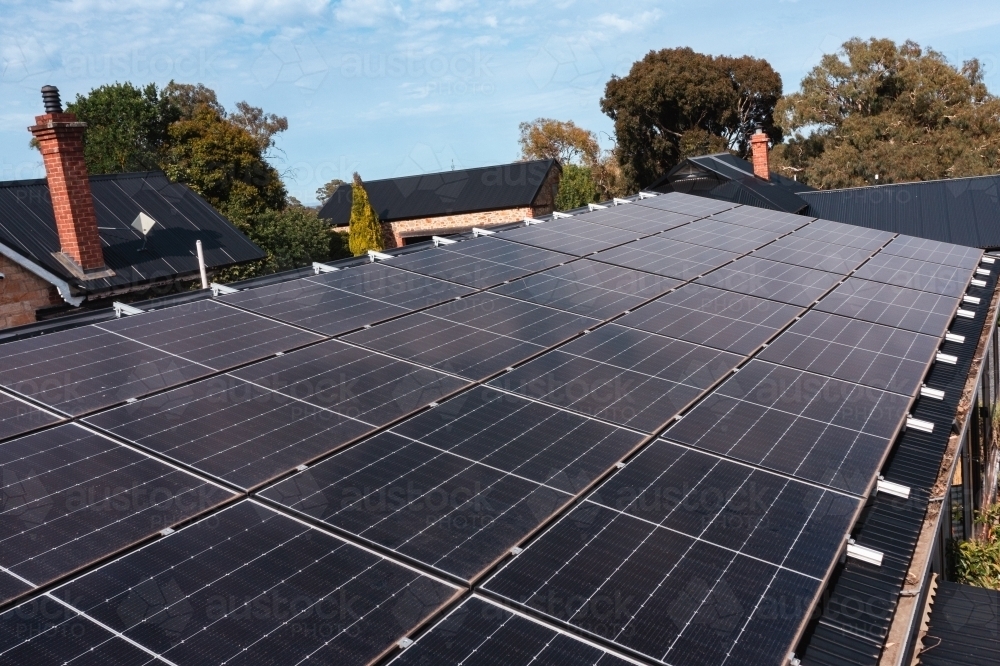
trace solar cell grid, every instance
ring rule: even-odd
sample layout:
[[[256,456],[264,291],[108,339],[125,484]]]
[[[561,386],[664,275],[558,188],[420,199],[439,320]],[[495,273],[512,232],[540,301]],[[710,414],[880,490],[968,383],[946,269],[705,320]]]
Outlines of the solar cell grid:
[[[491,385],[588,415],[647,432],[657,431],[706,389],[733,369],[744,357],[611,324],[599,328],[492,381]]]
[[[537,271],[552,267],[573,259],[573,256],[545,249],[528,247],[518,243],[509,242],[492,237],[480,237],[446,246],[447,251],[465,256],[488,260],[521,269],[524,273]]]
[[[865,495],[908,410],[909,398],[899,395],[760,361],[754,359],[664,433],[666,438],[740,460],[801,479],[859,495]]]
[[[517,242],[579,256],[586,255],[634,240],[640,235],[635,232],[608,226],[594,224],[574,219],[559,219],[500,232],[499,236],[504,240]]]
[[[912,397],[920,387],[929,362],[934,356],[940,344],[939,339],[905,330],[819,312],[812,310],[771,343],[757,358],[764,360]]]
[[[656,233],[685,224],[697,219],[695,216],[677,213],[670,211],[631,205],[619,205],[607,209],[577,214],[574,218],[597,224],[630,230],[643,235]]]
[[[957,298],[963,295],[967,288],[972,270],[968,269],[912,259],[897,255],[878,253],[857,271],[853,277],[900,286]]]
[[[133,641],[175,663],[259,664],[264,663],[371,663],[456,596],[456,589],[252,502],[244,501],[75,579],[53,593],[73,600],[74,607]]]
[[[428,315],[514,338],[523,341],[548,346],[554,345],[600,322],[595,319],[581,316],[492,293],[480,293],[446,303],[426,311]]]
[[[306,279],[313,282],[411,310],[425,308],[461,296],[472,293],[472,289],[419,274],[398,269],[381,262],[373,262],[329,273],[323,273]]]
[[[892,233],[845,224],[822,219],[818,219],[803,228],[796,231],[795,236],[802,238],[821,240],[828,243],[871,250],[876,250],[894,237]]]
[[[748,206],[739,206],[712,215],[712,219],[720,220],[732,224],[783,233],[787,233],[804,226],[814,219],[800,215]]]
[[[263,496],[465,581],[472,579],[507,552],[637,445],[643,436],[506,394],[485,390],[466,393],[328,459],[262,492]]]
[[[700,217],[716,214],[734,207],[732,203],[676,192],[672,192],[653,197],[634,200],[631,205],[668,211]]]
[[[43,410],[38,409],[23,401],[0,392],[0,440],[19,435],[41,427],[59,422],[62,418]]]
[[[664,232],[658,237],[669,238],[694,244],[717,248],[741,254],[745,253],[760,247],[778,238],[780,234],[776,232],[735,225],[710,219],[696,220],[690,224]]]
[[[887,244],[882,252],[889,254],[968,269],[975,269],[983,254],[983,250],[909,236],[900,235]]]
[[[839,275],[827,272],[750,256],[742,258],[707,275],[698,279],[700,283],[731,291],[801,306],[808,306],[832,287],[841,279]]]
[[[0,465],[3,471],[4,503],[0,513],[0,566],[37,586],[57,580],[73,571],[151,536],[164,529],[214,508],[234,496],[228,491],[73,424],[65,424],[0,444]]]
[[[859,279],[851,277],[836,288],[815,306],[817,310],[927,334],[939,338],[944,334],[957,308],[957,300],[953,298],[907,288]]]
[[[487,288],[522,276],[533,271],[526,270],[476,257],[455,253],[439,247],[396,256],[391,259],[393,266],[428,276],[480,289]]]
[[[754,256],[804,267],[845,275],[855,269],[871,256],[871,250],[834,245],[822,240],[816,240],[797,237],[797,234],[791,234],[755,251]]]
[[[752,352],[790,322],[802,311],[800,307],[710,287],[695,283],[686,285],[649,303],[617,320],[619,324],[692,342],[744,355]]]
[[[595,260],[684,280],[692,279],[736,259],[739,255],[714,248],[705,247],[658,237],[649,237],[592,255]]]
[[[530,302],[600,319],[608,319],[640,305],[651,298],[658,296],[681,284],[676,280],[586,259],[581,259],[494,288],[490,291]]]

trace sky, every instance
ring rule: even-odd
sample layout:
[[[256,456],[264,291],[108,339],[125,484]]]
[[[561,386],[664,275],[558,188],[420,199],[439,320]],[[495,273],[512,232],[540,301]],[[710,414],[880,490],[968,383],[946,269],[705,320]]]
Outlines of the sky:
[[[909,39],[942,52],[955,64],[974,57],[984,62],[989,90],[1000,94],[1000,4],[996,0],[887,2],[847,0],[759,0],[755,3],[715,0],[674,2],[541,0],[478,2],[474,0],[229,0],[221,3],[192,0],[0,0],[0,181],[44,176],[40,157],[29,148],[27,127],[42,110],[40,86],[57,85],[65,101],[109,82],[202,83],[215,90],[227,109],[242,100],[288,118],[290,129],[279,136],[273,163],[282,173],[290,193],[306,204],[315,203],[315,189],[333,178],[347,179],[357,170],[365,180],[510,162],[518,158],[518,124],[541,116],[572,121],[597,133],[604,147],[613,146],[613,126],[598,105],[608,78],[627,74],[632,63],[653,49],[688,46],[703,53],[752,56],[766,59],[782,76],[785,92],[792,92],[824,53],[833,53],[850,37]]]

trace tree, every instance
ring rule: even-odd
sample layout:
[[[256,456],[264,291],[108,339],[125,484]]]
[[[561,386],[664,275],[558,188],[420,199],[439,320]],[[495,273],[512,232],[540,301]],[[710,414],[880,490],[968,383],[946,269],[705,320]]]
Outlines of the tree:
[[[300,206],[291,206],[281,211],[267,210],[256,216],[250,227],[250,238],[268,253],[261,270],[268,273],[288,270],[316,262],[323,262],[329,260],[331,247],[330,226],[326,221],[320,219],[314,210]]]
[[[597,188],[594,183],[591,168],[567,163],[563,168],[555,203],[556,210],[563,211],[585,206],[589,203],[597,202],[600,198]]]
[[[384,248],[381,224],[377,215],[370,202],[359,174],[355,173],[353,177],[352,192],[352,206],[349,224],[349,246],[351,253],[355,256],[365,255],[369,250],[380,251]]]
[[[688,47],[651,52],[633,65],[626,77],[613,76],[606,86],[601,108],[615,123],[617,154],[624,182],[633,191],[647,184],[667,171],[685,157],[706,152],[731,150],[745,157],[749,149],[747,136],[754,125],[760,123],[773,142],[781,142],[781,130],[773,124],[773,109],[781,94],[781,78],[766,61],[745,56],[740,58],[718,57],[697,53]]]
[[[229,121],[242,128],[257,140],[263,154],[267,154],[275,145],[274,136],[279,133],[288,129],[288,123],[287,118],[271,113],[265,113],[262,108],[252,106],[244,101],[236,103],[236,111],[228,116]]]
[[[798,176],[799,180],[820,188],[849,187],[875,183],[875,174],[885,183],[989,174],[1000,171],[1000,101],[986,90],[981,63],[972,59],[956,69],[942,54],[909,41],[899,45],[888,39],[854,39],[845,42],[840,52],[823,56],[819,64],[802,80],[801,90],[782,99],[775,116],[784,129],[795,134],[790,141],[774,150],[774,165]]]
[[[564,122],[546,118],[539,118],[532,122],[522,122],[519,126],[522,159],[557,159],[561,165],[578,164],[590,166],[600,158],[600,149],[596,135],[592,132],[579,127],[571,121]]]
[[[84,139],[84,152],[88,170],[92,174],[120,173],[158,169],[167,144],[169,125],[180,117],[179,111],[166,97],[161,96],[155,84],[149,84],[140,89],[127,82],[102,86],[93,90],[86,96],[78,94],[74,102],[67,105],[67,111],[75,113],[80,121],[87,123]]]
[[[336,178],[333,179],[316,190],[316,196],[321,205],[326,203],[326,202],[340,186],[346,184],[343,180]]]
[[[219,103],[215,91],[201,84],[182,84],[172,80],[162,89],[162,97],[170,102],[180,112],[180,119],[191,119],[196,108],[201,105],[207,105],[216,111],[220,116],[225,117],[226,113],[223,105]]]

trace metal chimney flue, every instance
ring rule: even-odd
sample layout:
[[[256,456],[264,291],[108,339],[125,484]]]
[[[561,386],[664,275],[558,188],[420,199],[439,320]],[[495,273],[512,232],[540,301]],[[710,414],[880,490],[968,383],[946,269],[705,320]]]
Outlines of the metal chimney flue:
[[[42,95],[45,111],[47,113],[63,113],[58,87],[47,85],[41,88]]]

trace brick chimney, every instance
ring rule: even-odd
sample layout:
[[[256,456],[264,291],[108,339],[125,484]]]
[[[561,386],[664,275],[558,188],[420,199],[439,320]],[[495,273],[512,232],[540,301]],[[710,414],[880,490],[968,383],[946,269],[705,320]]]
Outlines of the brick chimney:
[[[768,136],[764,133],[762,128],[758,126],[751,138],[752,156],[753,171],[756,176],[765,180],[770,180],[768,144],[769,140]]]
[[[43,157],[56,226],[62,251],[54,255],[80,278],[103,276],[110,272],[106,270],[92,195],[83,153],[83,132],[87,124],[77,121],[76,114],[63,112],[57,87],[45,86],[41,89],[46,114],[35,117],[35,125],[28,128],[37,140]]]

